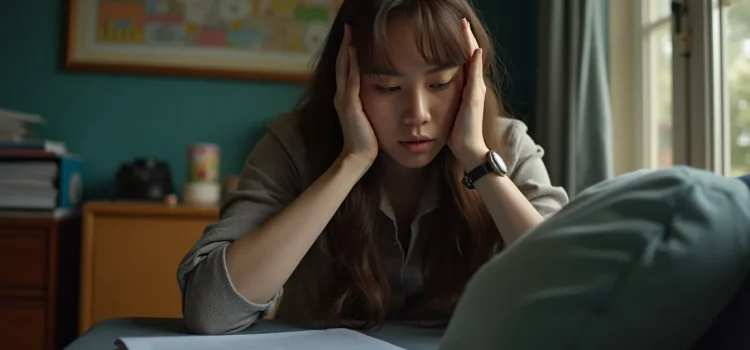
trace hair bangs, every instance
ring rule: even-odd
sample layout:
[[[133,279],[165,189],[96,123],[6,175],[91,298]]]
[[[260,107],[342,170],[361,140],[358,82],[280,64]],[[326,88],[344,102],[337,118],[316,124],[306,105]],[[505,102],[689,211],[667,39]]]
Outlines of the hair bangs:
[[[396,21],[404,21],[413,26],[415,44],[419,52],[425,61],[432,65],[451,67],[465,64],[469,58],[467,49],[468,45],[461,29],[461,18],[467,17],[457,8],[452,8],[436,1],[420,1],[407,0],[394,2],[392,6],[385,8],[380,8],[372,18],[371,31],[365,31],[358,33],[356,43],[361,71],[365,74],[371,74],[381,72],[392,72],[396,71],[390,55],[394,49],[389,40],[389,35],[398,35],[398,33],[389,33],[389,27]]]

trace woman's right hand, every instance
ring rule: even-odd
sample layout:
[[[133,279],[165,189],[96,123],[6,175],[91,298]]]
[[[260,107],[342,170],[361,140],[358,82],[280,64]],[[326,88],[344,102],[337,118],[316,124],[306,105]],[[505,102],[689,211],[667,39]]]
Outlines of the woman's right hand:
[[[360,98],[360,72],[354,48],[351,44],[351,29],[347,23],[336,63],[336,81],[337,87],[334,100],[334,104],[341,126],[344,138],[343,143],[342,156],[347,157],[351,156],[365,161],[368,167],[373,163],[378,154],[378,143],[373,129],[364,112]]]

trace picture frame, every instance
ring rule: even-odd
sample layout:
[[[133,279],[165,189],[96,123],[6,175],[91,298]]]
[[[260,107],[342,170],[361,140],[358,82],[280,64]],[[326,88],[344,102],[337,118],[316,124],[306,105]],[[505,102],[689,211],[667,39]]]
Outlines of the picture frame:
[[[72,70],[131,73],[293,82],[305,82],[309,76],[316,56],[324,43],[342,0],[69,0],[67,42],[65,68]]]

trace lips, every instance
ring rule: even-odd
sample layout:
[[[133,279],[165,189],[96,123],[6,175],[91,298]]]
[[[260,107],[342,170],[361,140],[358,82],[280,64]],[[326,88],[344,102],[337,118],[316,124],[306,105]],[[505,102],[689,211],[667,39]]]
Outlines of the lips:
[[[416,153],[422,153],[428,151],[431,145],[434,140],[427,138],[414,138],[409,140],[404,141],[400,141],[400,144],[410,151]]]
[[[429,137],[425,136],[415,136],[417,137],[412,137],[406,140],[399,142],[412,143],[423,142],[428,141],[432,141],[433,139]]]

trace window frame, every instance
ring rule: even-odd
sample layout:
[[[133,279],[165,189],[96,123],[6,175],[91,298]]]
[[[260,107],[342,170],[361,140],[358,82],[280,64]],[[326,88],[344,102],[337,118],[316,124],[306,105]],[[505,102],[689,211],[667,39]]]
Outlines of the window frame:
[[[726,158],[729,154],[729,142],[724,142],[728,127],[726,120],[727,96],[726,87],[723,83],[722,65],[721,33],[723,22],[722,0],[674,0],[685,6],[681,21],[681,28],[673,28],[673,43],[679,43],[681,33],[687,33],[687,55],[674,55],[673,68],[675,88],[673,95],[676,101],[681,100],[681,104],[675,104],[674,119],[674,153],[675,164],[683,164],[723,174],[728,174],[730,165]]]
[[[638,28],[635,24],[640,23],[640,19],[637,15],[638,9],[638,1],[609,0],[609,35],[610,99],[611,103],[613,151],[615,176],[642,168],[646,163],[645,156],[644,136],[645,120],[642,116],[639,92],[641,83],[637,72],[641,71],[642,64],[638,58],[640,41],[638,35]]]
[[[638,109],[639,131],[642,135],[641,160],[641,167],[655,168],[659,166],[659,120],[649,112],[650,103],[649,99],[651,95],[649,80],[646,78],[652,74],[648,61],[651,55],[650,48],[650,40],[657,31],[665,26],[671,26],[671,18],[669,14],[656,18],[648,18],[652,15],[648,13],[649,5],[653,6],[654,0],[635,0],[636,22],[635,26],[637,45],[635,59],[637,67],[636,77],[638,82],[636,96],[637,96],[636,105]],[[673,106],[678,102],[673,95]]]
[[[658,144],[658,120],[648,113],[648,77],[646,57],[649,37],[646,32],[653,31],[669,20],[672,35],[673,103],[672,138],[673,164],[691,166],[727,175],[731,173],[730,144],[727,139],[729,132],[729,113],[727,85],[723,82],[725,65],[721,37],[726,21],[725,12],[720,9],[728,4],[730,0],[676,0],[687,8],[680,22],[683,28],[675,28],[675,16],[671,14],[646,24],[644,7],[656,0],[641,0],[631,1],[609,0],[610,20],[610,96],[612,101],[613,135],[615,150],[615,171],[619,174],[643,168],[655,168],[659,165]],[[688,32],[686,44],[688,55],[681,56],[678,33]]]

